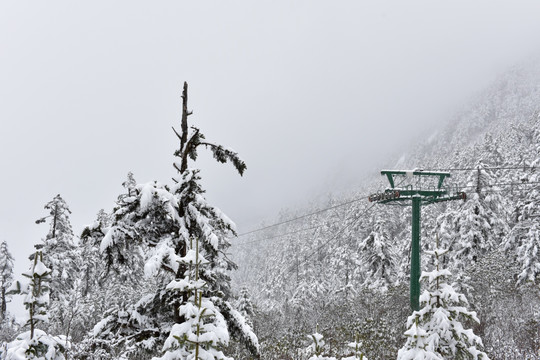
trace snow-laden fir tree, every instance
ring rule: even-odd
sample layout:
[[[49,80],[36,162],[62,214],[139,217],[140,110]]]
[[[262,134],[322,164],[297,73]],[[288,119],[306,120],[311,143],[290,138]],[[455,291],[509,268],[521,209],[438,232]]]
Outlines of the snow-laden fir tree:
[[[11,285],[13,281],[13,273],[14,261],[13,257],[9,251],[6,240],[0,243],[0,324],[6,319],[7,304],[6,291]]]
[[[29,330],[17,336],[17,338],[8,345],[7,355],[6,360],[32,359],[41,360],[65,360],[64,353],[70,346],[65,336],[52,336],[37,327],[47,324],[49,320],[48,310],[49,300],[49,282],[51,270],[44,265],[42,253],[38,251],[34,254],[30,271],[22,275],[28,278],[28,283],[23,283],[16,281],[10,289],[10,293],[23,295],[25,308],[28,312],[28,317],[25,326]]]
[[[333,301],[337,304],[347,303],[354,299],[360,284],[359,283],[366,274],[360,266],[362,254],[357,251],[357,245],[358,229],[364,227],[363,218],[358,213],[360,212],[355,206],[347,212],[348,217],[343,220],[345,224],[340,224],[344,215],[337,213],[332,221],[336,223],[336,228],[331,230],[332,235],[338,234],[334,249],[329,249],[331,282],[335,284],[333,293],[335,294]]]
[[[517,221],[508,236],[505,242],[504,246],[506,253],[518,262],[521,271],[518,276],[518,283],[522,284],[528,282],[537,283],[540,279],[540,189],[539,185],[533,185],[526,193],[523,199],[519,201],[514,212]],[[537,172],[525,178],[526,182],[530,182],[534,184],[540,182],[540,177]],[[537,167],[540,163],[540,158],[531,165]]]
[[[184,279],[172,281],[167,285],[168,289],[183,294],[188,293],[188,301],[179,307],[179,312],[186,320],[182,323],[174,324],[166,341],[163,348],[164,355],[153,360],[233,360],[222,353],[223,347],[227,346],[229,341],[229,334],[225,319],[211,299],[203,295],[206,282],[199,277],[200,271],[209,263],[199,252],[199,243],[196,238],[195,247],[191,246],[186,255],[179,260],[189,268]]]
[[[123,345],[128,351],[141,353],[141,351],[156,355],[155,350],[160,349],[170,336],[171,329],[176,325],[184,324],[188,321],[182,307],[188,303],[191,295],[188,291],[179,291],[176,287],[168,285],[184,279],[189,271],[189,266],[183,261],[188,253],[190,239],[198,239],[200,243],[200,253],[209,262],[200,272],[200,279],[208,285],[202,290],[202,296],[209,299],[223,316],[230,335],[246,345],[254,356],[259,356],[258,340],[242,315],[231,304],[232,297],[228,271],[235,269],[235,265],[225,254],[230,245],[228,237],[235,235],[235,224],[218,209],[207,202],[200,181],[199,170],[188,167],[189,162],[197,159],[200,148],[210,149],[217,161],[222,163],[231,162],[241,175],[245,171],[246,165],[233,150],[206,141],[204,136],[197,127],[188,127],[188,116],[192,114],[187,108],[187,82],[182,93],[183,107],[180,133],[175,130],[180,143],[179,149],[174,154],[177,158],[173,165],[179,174],[173,178],[174,184],[169,186],[156,182],[136,185],[130,188],[128,196],[122,199],[113,214],[114,219],[111,227],[101,242],[101,250],[109,266],[120,264],[137,268],[137,256],[144,256],[144,271],[147,277],[157,279],[159,283],[155,291],[142,297],[138,303],[126,308],[122,313],[122,324],[118,323],[119,315],[109,314],[94,330],[96,341],[106,339]]]
[[[427,252],[434,256],[436,268],[430,272],[423,272],[420,280],[425,283],[426,288],[420,297],[421,309],[412,313],[407,322],[408,329],[405,333],[406,342],[398,353],[397,360],[427,360],[476,359],[488,360],[487,356],[482,350],[482,340],[469,329],[465,329],[463,322],[472,321],[479,323],[476,313],[466,309],[468,302],[464,295],[457,292],[447,280],[451,275],[449,271],[440,267],[439,258],[447,251],[438,248]]]
[[[75,303],[78,296],[76,289],[79,281],[79,270],[81,257],[74,242],[74,236],[69,217],[71,212],[65,200],[58,194],[44,206],[49,214],[35,221],[39,224],[49,221],[49,230],[42,243],[35,245],[35,249],[42,252],[45,266],[51,270],[50,277],[50,307],[51,319],[49,331],[68,335],[70,326],[76,307]]]
[[[240,293],[238,299],[236,303],[236,309],[249,321],[250,318],[254,316],[254,308],[248,288],[245,286],[243,286],[240,291]]]
[[[492,186],[496,181],[491,171],[481,160],[468,177],[466,189],[467,199],[457,210],[449,207],[449,211],[439,216],[439,221],[441,233],[441,238],[446,246],[454,252],[451,258],[453,269],[460,271],[475,263],[490,251],[499,247],[509,230],[507,223],[507,212],[504,200],[497,188]]]
[[[359,244],[358,251],[361,255],[361,261],[366,270],[366,276],[365,285],[371,288],[386,288],[395,281],[397,267],[395,250],[393,248],[394,240],[386,220],[378,214],[372,216],[371,229],[372,229],[368,236]]]
[[[346,357],[342,358],[342,360],[369,360],[364,354],[363,350],[362,349],[363,345],[359,338],[357,334],[355,341],[347,344],[348,347],[354,351],[353,355]]]
[[[101,320],[103,314],[115,304],[123,301],[128,302],[133,299],[135,294],[140,297],[140,287],[134,282],[125,277],[119,277],[116,273],[108,274],[106,283],[104,280],[107,269],[99,249],[100,243],[104,236],[111,221],[110,216],[103,209],[98,212],[95,220],[92,224],[85,226],[81,234],[77,249],[81,260],[78,266],[77,280],[74,287],[70,293],[69,302],[70,306],[67,313],[66,329],[65,333],[71,336],[75,349],[76,355],[82,358],[86,350],[85,346],[88,338],[87,334],[91,331],[95,324]],[[137,278],[142,278],[142,272],[133,271],[125,273]]]
[[[72,276],[77,273],[75,252],[74,235],[70,221],[69,216],[71,212],[65,200],[58,194],[50,201],[44,207],[50,214],[35,221],[38,224],[49,221],[49,230],[42,243],[35,245],[35,248],[44,254],[44,263],[51,271],[50,277],[51,285],[51,298],[56,299],[62,297],[64,291],[72,288],[76,277]]]
[[[318,332],[318,325],[315,333],[310,335],[309,338],[312,342],[307,349],[308,353],[312,355],[309,358],[309,360],[337,360],[333,357],[329,357],[322,355],[325,351],[325,345],[324,336]]]
[[[102,208],[98,213],[93,224],[84,227],[80,237],[79,248],[84,261],[81,265],[82,288],[81,291],[83,297],[89,296],[93,292],[98,290],[100,286],[100,279],[104,276],[105,267],[103,263],[99,249],[99,245],[101,240],[104,236],[111,222],[110,216]]]

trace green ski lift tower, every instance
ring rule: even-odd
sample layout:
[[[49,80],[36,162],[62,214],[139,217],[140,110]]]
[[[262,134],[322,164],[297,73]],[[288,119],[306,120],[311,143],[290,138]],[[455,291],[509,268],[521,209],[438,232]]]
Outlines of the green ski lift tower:
[[[453,188],[444,186],[444,180],[450,176],[449,172],[426,171],[419,169],[413,170],[382,170],[381,175],[386,176],[391,186],[383,192],[370,195],[368,199],[371,202],[375,202],[383,204],[394,204],[397,202],[403,205],[412,204],[412,232],[411,255],[410,284],[410,306],[413,311],[420,309],[419,303],[420,289],[420,232],[421,206],[441,202],[455,200],[466,200],[466,193],[458,191],[457,186]],[[396,186],[396,178],[405,178]],[[402,182],[408,182],[407,185],[398,187]]]

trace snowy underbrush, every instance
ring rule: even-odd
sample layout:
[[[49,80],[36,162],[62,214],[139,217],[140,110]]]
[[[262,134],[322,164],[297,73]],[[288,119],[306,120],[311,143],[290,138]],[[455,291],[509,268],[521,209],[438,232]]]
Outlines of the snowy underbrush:
[[[7,360],[23,360],[27,359],[44,360],[66,360],[64,354],[70,348],[70,344],[64,336],[52,336],[39,329],[34,329],[33,338],[30,331],[25,332],[17,336],[16,339],[7,345],[7,352],[1,357]]]

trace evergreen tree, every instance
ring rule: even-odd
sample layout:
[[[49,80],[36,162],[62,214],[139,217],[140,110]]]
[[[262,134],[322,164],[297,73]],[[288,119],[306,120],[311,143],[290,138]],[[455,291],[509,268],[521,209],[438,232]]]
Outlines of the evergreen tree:
[[[421,309],[413,312],[406,323],[409,328],[405,333],[407,340],[405,344],[398,352],[397,360],[448,359],[488,359],[487,355],[481,350],[482,342],[480,338],[474,334],[472,330],[464,328],[463,321],[473,321],[479,323],[475,312],[468,311],[465,307],[468,303],[464,295],[456,292],[453,286],[445,282],[450,275],[448,270],[440,268],[439,257],[444,254],[447,250],[436,249],[429,253],[435,256],[436,269],[422,274],[421,280],[425,282],[427,288],[420,297]]]
[[[312,342],[306,350],[311,354],[309,360],[337,360],[333,357],[327,357],[322,354],[325,352],[325,345],[324,336],[318,332],[318,325],[315,333],[310,335],[309,338]]]
[[[51,316],[50,331],[68,335],[71,321],[77,308],[76,304],[78,296],[77,288],[79,284],[79,272],[81,256],[74,242],[74,236],[69,217],[71,211],[63,198],[58,194],[48,203],[44,207],[50,214],[37,220],[37,224],[43,223],[48,220],[50,224],[49,231],[42,243],[35,245],[35,248],[43,253],[43,261],[46,267],[50,269],[50,310]]]
[[[236,304],[236,309],[247,319],[251,318],[254,314],[254,309],[249,292],[248,288],[244,286],[241,290],[240,293],[238,300]]]
[[[11,254],[8,249],[7,243],[4,240],[0,245],[0,323],[3,323],[6,318],[7,304],[6,294],[6,290],[10,287],[13,281],[13,272],[14,260]]]
[[[353,349],[354,353],[352,356],[345,357],[341,360],[369,360],[364,354],[362,347],[363,345],[359,338],[357,334],[356,340],[353,342],[347,344],[349,348]]]
[[[45,240],[55,239],[61,241],[72,242],[73,236],[74,236],[69,218],[71,212],[68,206],[62,197],[58,194],[53,199],[53,200],[45,204],[44,208],[49,211],[49,215],[36,220],[36,224],[44,223],[50,218],[50,229]],[[36,246],[38,249],[44,246]]]
[[[370,233],[359,245],[358,251],[361,255],[361,259],[362,263],[365,268],[367,273],[365,285],[375,288],[386,287],[395,281],[397,264],[396,265],[395,253],[393,247],[394,240],[386,221],[381,217],[375,215],[372,219],[372,229]]]
[[[186,319],[183,323],[174,324],[166,341],[163,349],[164,353],[162,357],[153,359],[170,360],[198,359],[211,360],[233,360],[223,354],[222,348],[228,345],[229,335],[225,319],[213,302],[211,298],[205,297],[203,289],[207,286],[206,282],[199,277],[200,272],[208,262],[199,252],[198,240],[195,240],[195,247],[188,250],[187,255],[179,260],[190,268],[186,274],[185,278],[179,281],[173,281],[166,287],[181,294],[188,293],[188,301],[179,308],[180,315]]]
[[[11,360],[25,359],[48,360],[65,360],[64,353],[70,346],[65,336],[61,336],[53,337],[37,327],[45,324],[49,321],[48,311],[49,299],[49,277],[52,271],[43,264],[43,254],[39,251],[34,254],[32,267],[29,272],[22,274],[30,281],[26,284],[22,284],[18,281],[13,284],[10,293],[24,295],[24,304],[28,312],[28,319],[24,325],[30,330],[19,335],[16,339],[8,345],[7,355],[6,359]]]
[[[540,214],[540,186],[534,185],[525,195],[524,199],[520,200],[517,205],[514,213],[517,221],[508,236],[505,242],[504,247],[506,251],[511,257],[517,261],[521,270],[518,276],[518,283],[522,284],[528,282],[537,283],[540,278],[540,225],[538,221]],[[528,180],[534,183],[540,182],[540,176],[535,172]],[[532,164],[536,165],[540,163],[540,159]]]
[[[114,221],[101,243],[101,250],[110,268],[120,264],[136,270],[139,256],[144,256],[144,271],[147,277],[156,277],[160,282],[156,291],[146,296],[127,312],[127,317],[134,320],[127,327],[115,323],[115,316],[110,317],[95,330],[96,337],[120,336],[132,342],[133,346],[153,352],[158,344],[170,343],[170,331],[176,325],[186,324],[188,320],[183,310],[191,297],[189,291],[180,291],[172,285],[186,277],[190,267],[183,261],[188,253],[190,239],[199,239],[201,255],[209,262],[200,272],[200,278],[207,286],[201,290],[203,297],[209,298],[223,316],[231,335],[238,338],[248,346],[254,356],[258,356],[258,342],[250,327],[246,325],[242,315],[231,304],[230,278],[227,272],[235,268],[234,264],[225,254],[230,245],[227,238],[235,234],[234,225],[221,211],[207,202],[200,181],[199,170],[188,167],[188,161],[197,159],[198,151],[201,147],[209,148],[218,162],[231,162],[241,175],[245,171],[246,165],[233,150],[205,141],[205,137],[197,127],[188,128],[187,118],[192,113],[187,110],[187,83],[184,83],[181,133],[173,129],[180,142],[180,148],[173,154],[179,159],[172,164],[178,172],[171,187],[157,182],[136,185],[130,188],[128,196],[122,199],[114,212]],[[113,329],[122,329],[121,334]]]
[[[449,213],[442,214],[439,218],[441,236],[444,244],[455,251],[452,257],[453,268],[460,271],[475,263],[482,257],[492,250],[499,247],[508,231],[506,205],[497,188],[492,186],[495,182],[494,176],[484,163],[480,162],[477,167],[470,175],[467,181],[467,200],[456,210],[451,207]]]
[[[50,229],[42,244],[35,245],[35,248],[44,254],[44,261],[46,266],[51,269],[51,299],[56,300],[62,297],[62,292],[73,288],[75,280],[74,274],[77,274],[76,263],[77,257],[74,242],[74,236],[69,218],[71,212],[68,206],[62,197],[58,194],[43,207],[49,211],[49,215],[35,221],[38,224],[50,221]]]

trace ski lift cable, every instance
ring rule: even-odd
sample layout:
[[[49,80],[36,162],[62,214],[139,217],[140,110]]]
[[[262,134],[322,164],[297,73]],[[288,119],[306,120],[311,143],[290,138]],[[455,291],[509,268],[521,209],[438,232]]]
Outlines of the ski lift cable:
[[[245,245],[258,242],[275,239],[284,237],[285,236],[294,234],[315,229],[321,226],[320,224],[311,227],[303,228],[292,231],[277,235],[269,237],[267,237],[263,239],[258,239],[240,243],[234,244],[237,245]],[[329,225],[334,224],[338,222],[341,222],[341,219],[340,221],[336,221],[329,224]]]
[[[286,220],[270,225],[259,228],[243,233],[237,235],[238,238],[247,235],[251,234],[289,223],[309,217],[315,215],[331,210],[354,203],[360,201],[364,200],[371,194],[365,194],[354,199],[325,208],[309,213],[296,217]],[[395,186],[401,185],[406,179],[405,177],[400,183]],[[313,227],[304,230],[309,230],[315,228]],[[279,237],[280,235],[276,236]]]
[[[234,244],[240,246],[264,241],[271,240],[284,237],[290,235],[302,232],[307,231],[321,227],[323,225],[334,225],[338,223],[342,223],[344,219],[339,219],[337,220],[329,223],[321,224],[305,228],[303,228],[280,234],[274,236],[268,237],[261,239],[257,239],[245,242]]]
[[[353,203],[361,200],[365,200],[368,195],[365,195],[356,199],[346,202],[327,208],[319,210],[316,212],[308,214],[282,222],[272,225],[267,226],[259,229],[256,229],[250,232],[238,235],[238,237],[252,233],[258,232],[269,228],[288,223],[310,216],[314,214],[333,209]],[[283,237],[289,235],[298,233],[318,228],[323,224],[319,224],[314,226],[303,228],[280,234],[264,238],[235,244],[236,245],[245,245],[258,242],[270,240]],[[333,225],[344,221],[340,219],[326,224],[323,225]],[[397,186],[401,185],[405,180],[404,178]]]
[[[533,170],[538,168],[538,166],[524,165],[510,165],[506,166],[493,166],[495,167],[486,166],[485,169],[494,170]],[[469,171],[478,170],[478,167],[470,167],[466,168],[428,168],[432,171]]]
[[[373,203],[371,206],[363,210],[361,213],[356,215],[354,220],[343,227],[329,240],[315,249],[308,255],[305,258],[305,259],[297,264],[295,264],[288,269],[287,272],[290,272],[294,270],[296,266],[301,266],[322,249],[327,246],[339,239],[338,237],[348,228],[356,224],[360,220],[362,216],[373,208],[377,203]],[[284,236],[294,233],[298,232],[312,229],[317,227],[310,227],[312,228],[301,229],[294,232],[282,234],[271,238],[272,239],[278,238]],[[263,239],[237,244],[235,245],[241,245],[267,240],[270,238],[265,238],[267,239]],[[507,191],[502,189],[498,190],[486,189],[486,192]],[[525,191],[530,189],[525,189],[516,189],[516,191]],[[337,221],[329,224],[329,225],[334,224],[342,221]],[[539,181],[534,183],[540,183]]]
[[[342,223],[344,221],[340,219],[329,223],[324,224],[320,224],[313,226],[305,228],[298,229],[288,232],[261,239],[257,239],[240,243],[235,244],[235,246],[241,246],[264,241],[272,240],[284,237],[290,235],[299,233],[319,228],[323,225],[334,225],[338,223]],[[540,184],[540,180],[539,182],[517,183],[507,183],[491,184],[487,186],[510,185],[527,185]],[[508,189],[482,189],[481,192],[484,193],[490,193],[497,192],[508,191]],[[517,188],[513,191],[528,191],[531,189],[525,188]],[[401,206],[405,207],[409,205],[402,205],[397,203],[393,206]],[[362,214],[367,211],[363,211],[358,215],[357,220]],[[476,186],[469,186],[469,188],[473,188]],[[462,188],[468,188],[467,186]],[[371,208],[366,209],[367,210]]]
[[[240,234],[238,237],[262,231],[274,227],[299,220],[320,213],[343,206],[351,204],[365,199],[368,195],[361,197],[323,209],[281,222],[271,225],[250,231],[250,232]],[[316,225],[305,228],[298,229],[288,232],[264,238],[238,243],[235,245],[243,245],[281,238],[285,236],[315,229],[322,225]],[[508,189],[488,189],[489,187],[500,186],[522,186],[540,184],[540,180],[536,182],[503,183],[488,184],[484,186],[487,188],[480,191],[483,193],[505,191]],[[477,186],[469,186],[458,187],[461,189],[474,188]],[[342,221],[341,219],[327,224],[328,225],[333,225]],[[518,188],[514,191],[525,190],[529,189]],[[400,185],[405,180],[402,180],[396,187]]]
[[[352,226],[357,224],[364,214],[371,210],[377,203],[373,203],[372,205],[365,209],[359,214],[357,214],[352,222],[350,222],[344,226],[336,233],[335,233],[333,237],[313,250],[309,255],[305,256],[305,259],[297,264],[295,264],[288,269],[287,268],[287,272],[292,272],[296,266],[300,266],[307,262],[307,261],[321,250],[327,246],[333,243],[338,240],[340,235],[348,228]]]
[[[515,182],[501,183],[487,184],[483,186],[483,187],[487,188],[499,186],[523,186],[540,184],[540,181],[536,181],[528,182],[530,181],[527,181],[523,182]],[[469,186],[465,186],[459,187],[460,189],[475,188],[476,188],[476,185],[467,185]],[[485,189],[488,190],[497,190],[495,189]]]
[[[247,235],[265,230],[270,228],[289,223],[309,217],[315,215],[334,209],[354,203],[365,199],[369,195],[364,195],[357,198],[326,208],[325,208],[309,213],[293,218],[280,222],[260,228],[256,229],[237,235],[239,237]]]

